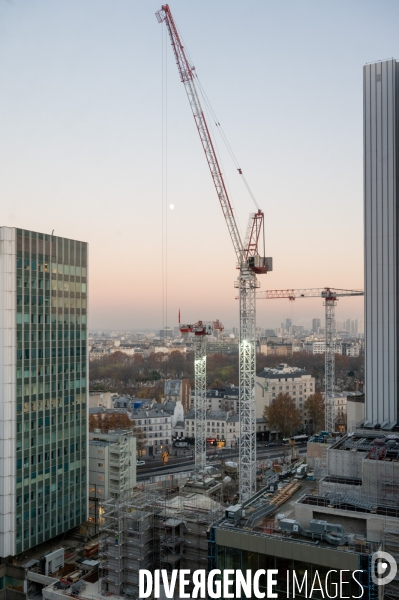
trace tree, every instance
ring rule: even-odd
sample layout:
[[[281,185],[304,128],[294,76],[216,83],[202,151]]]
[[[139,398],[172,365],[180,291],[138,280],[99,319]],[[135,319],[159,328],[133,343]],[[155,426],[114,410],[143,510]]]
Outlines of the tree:
[[[307,413],[307,417],[308,421],[312,421],[311,425],[310,423],[312,433],[319,430],[324,427],[325,419],[325,404],[323,396],[320,392],[316,392],[316,393],[308,397],[304,404],[304,408]]]
[[[225,386],[224,382],[220,379],[217,378],[213,380],[213,382],[208,386],[212,389],[224,390]]]
[[[139,457],[143,457],[142,456],[146,447],[147,442],[145,434],[141,428],[136,426],[134,420],[133,422],[134,426],[133,428],[134,434],[136,438],[136,453]]]
[[[89,416],[89,431],[94,431],[94,429],[100,429],[101,433],[107,433],[111,430],[120,430],[133,429],[134,424],[129,417],[126,412],[115,412],[113,413],[100,413],[95,415],[93,414]]]
[[[299,410],[296,407],[294,402],[291,398],[288,393],[279,393],[270,406],[265,408],[264,417],[270,427],[274,427],[284,438],[293,435],[301,426],[301,418]]]

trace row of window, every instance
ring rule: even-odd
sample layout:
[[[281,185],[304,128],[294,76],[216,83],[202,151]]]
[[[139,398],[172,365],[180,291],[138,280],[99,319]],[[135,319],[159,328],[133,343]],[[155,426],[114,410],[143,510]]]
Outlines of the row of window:
[[[16,356],[17,360],[31,360],[47,358],[78,357],[86,357],[86,345],[80,346],[67,346],[55,348],[34,348],[16,349]]]
[[[58,326],[73,325],[71,326],[77,325],[86,324],[86,314],[57,314],[29,313],[27,312],[23,314],[21,312],[17,312],[16,317],[16,321],[17,325],[26,324],[44,324],[56,326],[58,323]]]
[[[23,385],[17,385],[17,396],[30,396],[38,394],[46,394],[52,392],[61,392],[64,390],[73,390],[86,387],[86,377],[82,377],[82,379],[65,379],[65,382],[60,381],[44,382],[39,381],[38,383],[28,383]],[[50,402],[56,402],[55,397]],[[28,406],[24,412],[28,412],[29,408]],[[58,398],[58,402],[61,403],[61,398]],[[29,401],[24,403],[28,405]],[[42,403],[42,400],[37,401]],[[59,403],[58,406],[62,406]],[[30,409],[35,411],[36,409]]]
[[[24,271],[28,271],[48,273],[64,275],[75,277],[87,277],[87,268],[75,265],[62,264],[54,262],[50,263],[40,259],[28,258],[17,257],[17,269],[24,269]]]
[[[295,390],[297,389],[295,384],[290,386],[288,384],[285,389],[288,390],[292,389]],[[304,389],[306,391],[307,388],[305,383],[305,385],[300,385],[298,386],[300,390]],[[313,384],[309,384],[309,390],[312,390],[313,388]],[[279,390],[283,390],[283,386],[279,386],[278,388]],[[274,391],[276,388],[274,385],[271,389]]]
[[[29,531],[31,536],[34,537],[42,532],[43,532],[43,523],[39,522],[37,526],[33,526],[29,529],[29,528],[24,530],[24,540],[29,539]],[[74,511],[70,509],[69,513],[65,513],[63,521],[67,522],[75,516],[79,518],[80,512],[80,506]],[[51,527],[55,526],[57,523],[60,524],[62,523],[61,515],[58,515],[57,519],[54,517],[51,518]],[[44,529],[48,531],[50,527],[50,520],[44,520]],[[17,532],[16,539],[17,544],[21,542],[21,534]]]
[[[163,418],[159,418],[145,419],[137,420],[136,424],[140,426],[143,425],[150,425],[158,423],[168,423],[168,422],[170,419],[170,417],[165,417]]]
[[[17,342],[21,342],[24,341],[25,343],[34,342],[40,342],[61,341],[86,340],[86,329],[60,329],[46,330],[41,329],[37,330],[35,329],[25,328],[22,333],[22,329],[17,332]]]
[[[39,280],[39,287],[36,288],[35,281],[28,294],[26,289],[24,294],[22,294],[22,289],[17,289],[17,305],[22,305],[22,297],[25,305],[29,304],[31,298],[31,303],[32,305],[36,303],[36,295],[38,298],[38,303],[40,305],[39,299],[44,297],[41,294],[43,290],[47,291],[46,297],[50,296],[50,280],[45,280],[45,287],[43,280]],[[54,292],[53,297],[58,290],[58,294],[66,295],[73,294],[87,294],[87,288],[86,283],[58,281],[58,286],[57,281],[53,280],[51,283],[51,290]],[[20,282],[17,282],[17,287],[20,288]],[[38,295],[34,292],[37,288]],[[25,289],[30,286],[25,285]],[[43,304],[42,300],[40,304]]]
[[[217,426],[218,427],[221,425],[223,427],[225,426],[224,422],[215,422],[217,423],[213,422],[207,421],[208,426],[210,423],[212,426],[213,427]],[[191,423],[192,427],[194,427],[194,421],[188,420],[187,423],[188,428],[189,427]]]
[[[17,379],[32,377],[33,378],[53,375],[57,375],[72,373],[85,373],[87,364],[78,362],[71,362],[69,363],[61,363],[49,365],[43,365],[25,364],[24,367],[17,367]]]

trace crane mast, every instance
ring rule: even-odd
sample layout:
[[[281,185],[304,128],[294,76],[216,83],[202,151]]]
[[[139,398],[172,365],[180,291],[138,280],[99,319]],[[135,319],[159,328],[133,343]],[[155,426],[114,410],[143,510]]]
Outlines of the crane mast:
[[[334,407],[335,367],[336,320],[335,322],[335,308],[338,297],[359,296],[364,296],[364,290],[354,290],[334,289],[328,287],[322,288],[275,290],[262,291],[257,294],[257,299],[278,299],[285,298],[293,301],[298,298],[320,297],[324,299],[325,313],[325,430],[331,432],[335,430]]]
[[[213,322],[209,322],[199,321],[194,324],[179,324],[180,332],[184,338],[191,334],[194,336],[194,403],[195,425],[195,462],[193,478],[196,481],[201,481],[204,477],[206,473],[206,408],[206,358],[207,336],[212,335],[215,330],[223,331],[224,327],[218,320]]]
[[[245,500],[256,491],[256,421],[254,388],[255,384],[256,332],[256,301],[255,292],[258,285],[256,274],[266,273],[272,269],[272,259],[259,255],[258,248],[260,233],[263,227],[264,214],[260,209],[250,217],[245,244],[242,242],[214,147],[198,95],[194,80],[194,68],[188,61],[174,20],[168,5],[164,5],[156,14],[159,23],[165,22],[170,38],[181,81],[184,85],[197,129],[233,245],[238,264],[239,274],[235,286],[239,291],[240,330],[239,347],[239,410],[240,432],[239,448],[240,462],[240,499]]]

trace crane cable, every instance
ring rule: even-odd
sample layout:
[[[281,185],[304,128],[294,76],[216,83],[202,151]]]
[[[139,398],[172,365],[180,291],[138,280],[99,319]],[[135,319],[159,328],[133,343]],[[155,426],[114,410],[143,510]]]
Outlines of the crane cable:
[[[202,96],[214,121],[216,126],[225,145],[231,157],[233,162],[245,185],[249,194],[253,201],[257,209],[259,210],[259,206],[255,197],[239,165],[238,161],[223,129],[215,113],[211,104],[200,81],[197,73],[193,73],[196,79]]]
[[[239,165],[238,161],[216,114],[202,85],[198,75],[193,66],[193,62],[187,48],[187,46],[179,30],[178,32],[180,37],[184,45],[184,51],[188,58],[195,77],[198,83],[198,87],[205,104],[226,147],[238,172],[243,180],[245,186],[257,209],[261,210],[254,195]],[[220,163],[220,152],[218,151]]]
[[[161,97],[162,113],[161,158],[162,164],[161,169],[162,173],[161,178],[161,201],[162,223],[162,251],[162,324],[164,330],[167,325],[168,319],[168,228],[167,195],[167,152],[168,148],[167,143],[167,47],[167,38],[165,28],[162,28],[162,52]]]

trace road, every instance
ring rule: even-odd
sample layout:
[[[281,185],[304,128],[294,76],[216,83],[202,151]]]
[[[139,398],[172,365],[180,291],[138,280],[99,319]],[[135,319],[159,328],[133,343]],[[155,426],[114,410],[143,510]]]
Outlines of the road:
[[[165,465],[160,461],[147,461],[146,466],[137,467],[137,481],[145,481],[154,476],[170,474],[180,472],[190,471],[193,467],[194,462],[193,458],[180,457],[182,458],[171,457]],[[230,460],[238,462],[238,449],[221,449],[207,453],[207,464],[212,465],[219,466],[222,460]],[[285,456],[285,453],[288,448],[283,446],[269,448],[261,447],[257,448],[257,461],[264,459],[269,460]],[[306,446],[298,448],[301,455],[306,452]]]

